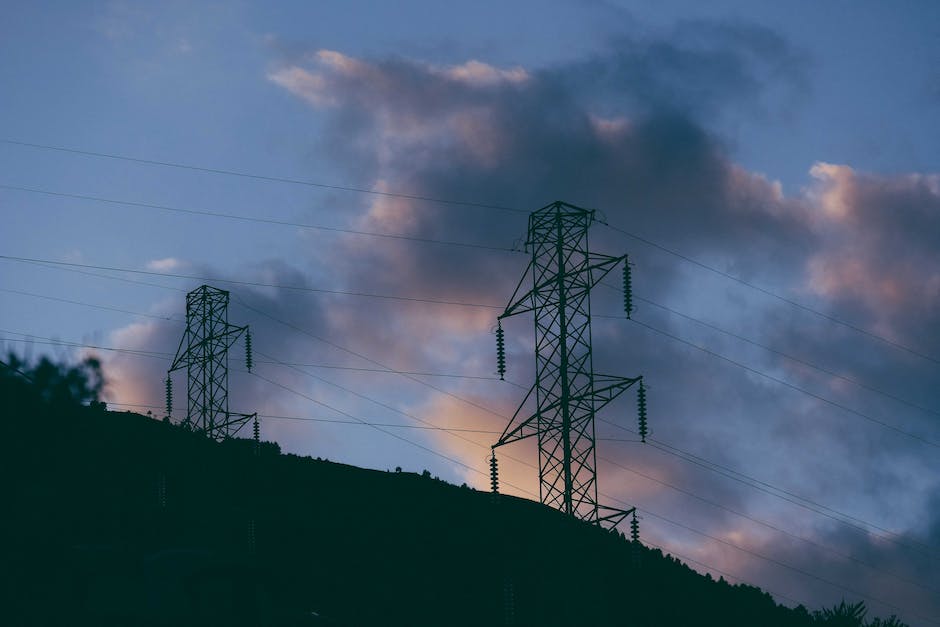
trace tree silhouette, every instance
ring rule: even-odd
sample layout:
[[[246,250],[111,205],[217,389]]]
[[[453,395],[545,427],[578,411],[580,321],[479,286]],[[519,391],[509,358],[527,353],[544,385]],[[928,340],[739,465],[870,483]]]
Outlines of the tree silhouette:
[[[93,357],[87,357],[75,367],[56,363],[43,356],[36,365],[32,366],[11,352],[0,369],[0,378],[4,389],[19,388],[28,388],[33,398],[41,402],[56,405],[66,405],[83,404],[97,400],[104,386],[104,381],[100,361]]]
[[[867,610],[863,601],[853,604],[846,604],[844,598],[839,604],[830,609],[826,608],[816,614],[817,621],[825,625],[835,627],[862,627]]]
[[[867,627],[908,627],[908,625],[900,620],[894,615],[893,615],[887,619],[876,618],[868,623]]]

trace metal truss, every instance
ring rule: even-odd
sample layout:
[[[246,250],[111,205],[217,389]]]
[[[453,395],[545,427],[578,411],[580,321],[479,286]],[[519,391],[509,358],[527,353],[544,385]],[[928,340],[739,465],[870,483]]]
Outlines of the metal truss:
[[[228,323],[227,313],[230,296],[228,292],[207,285],[203,285],[187,294],[186,319],[187,326],[167,375],[167,415],[169,416],[172,404],[170,374],[185,367],[187,372],[187,392],[188,404],[186,417],[181,424],[213,439],[221,440],[235,436],[256,414],[230,413],[228,402],[228,352],[238,338],[244,334],[246,341],[246,361],[250,364],[250,336],[248,326],[235,326]]]
[[[534,383],[493,448],[534,437],[538,440],[540,501],[578,519],[611,528],[634,512],[598,505],[595,443],[595,413],[642,379],[595,374],[593,370],[591,330],[590,290],[621,262],[626,262],[626,256],[613,257],[589,252],[587,234],[595,213],[563,202],[555,202],[530,214],[526,244],[532,255],[529,265],[500,319],[527,312],[534,313],[536,371]],[[536,409],[531,415],[523,414],[523,409],[534,394]],[[498,333],[501,370],[504,362],[501,327]],[[522,288],[531,269],[532,288],[523,293]]]

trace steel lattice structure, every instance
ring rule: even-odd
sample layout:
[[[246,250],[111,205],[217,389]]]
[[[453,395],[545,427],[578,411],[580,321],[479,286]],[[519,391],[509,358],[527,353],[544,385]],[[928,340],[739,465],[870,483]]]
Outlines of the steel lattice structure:
[[[187,326],[171,366],[167,373],[167,416],[171,414],[172,402],[170,373],[185,367],[187,374],[187,414],[182,424],[211,438],[221,440],[234,436],[255,414],[230,413],[228,402],[228,352],[238,338],[244,334],[246,339],[246,360],[250,366],[250,336],[248,326],[236,326],[229,324],[227,315],[230,293],[207,285],[203,285],[187,294],[186,319]]]
[[[595,442],[595,413],[642,379],[594,374],[591,334],[590,290],[626,258],[589,253],[587,231],[595,219],[594,212],[559,201],[530,213],[526,248],[532,252],[531,261],[500,319],[532,311],[535,321],[536,380],[492,449],[531,437],[538,440],[540,501],[576,518],[600,525],[615,526],[633,511],[598,505]],[[501,325],[497,334],[501,375],[504,368],[503,335]],[[536,411],[526,417],[522,410],[534,394]],[[521,293],[530,269],[531,289]]]

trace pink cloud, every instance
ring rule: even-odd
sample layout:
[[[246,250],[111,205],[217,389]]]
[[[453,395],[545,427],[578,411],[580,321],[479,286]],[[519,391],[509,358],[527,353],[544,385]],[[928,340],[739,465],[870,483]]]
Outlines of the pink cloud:
[[[816,208],[815,228],[822,234],[824,243],[807,261],[807,287],[812,292],[832,300],[850,301],[862,306],[880,332],[896,338],[901,337],[910,329],[912,320],[927,312],[940,294],[940,257],[940,189],[935,175],[880,176],[861,174],[846,166],[818,163],[810,170],[817,184],[807,192],[808,201]]]
[[[475,60],[470,60],[462,64],[452,66],[442,69],[437,69],[436,72],[452,80],[477,87],[489,86],[504,83],[523,83],[529,80],[530,76],[526,70],[519,66],[503,69]]]

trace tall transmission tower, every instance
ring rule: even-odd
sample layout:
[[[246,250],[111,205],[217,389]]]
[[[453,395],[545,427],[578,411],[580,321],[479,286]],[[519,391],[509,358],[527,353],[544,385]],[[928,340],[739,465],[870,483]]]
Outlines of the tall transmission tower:
[[[495,448],[532,437],[538,440],[540,501],[578,519],[599,525],[613,527],[636,511],[603,506],[598,503],[595,443],[595,413],[632,386],[638,384],[641,433],[646,441],[645,391],[641,377],[633,378],[595,374],[593,368],[590,298],[590,290],[623,261],[624,307],[628,319],[632,311],[630,267],[626,255],[615,257],[593,253],[588,250],[588,229],[595,219],[595,212],[558,201],[530,213],[526,246],[532,253],[531,260],[508,305],[500,316],[497,331],[498,368],[501,379],[505,372],[505,348],[501,320],[520,313],[533,312],[535,321],[535,381],[493,448],[491,466],[495,491],[497,485]],[[537,408],[528,416],[522,412],[533,395]],[[531,269],[531,288],[523,293],[522,288]]]
[[[257,420],[257,415],[229,412],[228,395],[228,352],[240,336],[245,336],[246,366],[250,372],[252,363],[250,330],[248,326],[236,326],[228,323],[229,292],[205,284],[187,294],[186,317],[186,328],[166,378],[167,418],[172,414],[172,384],[171,373],[185,367],[187,374],[187,414],[182,424],[213,439],[221,440],[235,436],[251,419]]]

